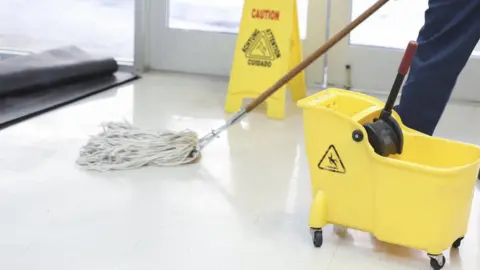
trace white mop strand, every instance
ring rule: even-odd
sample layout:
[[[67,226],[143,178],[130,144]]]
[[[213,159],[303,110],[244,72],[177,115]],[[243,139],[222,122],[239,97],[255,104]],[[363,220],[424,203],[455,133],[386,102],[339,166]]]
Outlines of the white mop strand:
[[[86,145],[82,147],[80,154],[77,160],[77,164],[85,169],[98,171],[123,170],[139,168],[145,166],[175,166],[192,162],[197,158],[200,152],[191,153],[198,148],[198,135],[194,132],[188,130],[179,132],[168,131],[163,133],[157,131],[147,130],[142,130],[133,126],[126,122],[109,122],[102,124],[103,132],[90,138]]]

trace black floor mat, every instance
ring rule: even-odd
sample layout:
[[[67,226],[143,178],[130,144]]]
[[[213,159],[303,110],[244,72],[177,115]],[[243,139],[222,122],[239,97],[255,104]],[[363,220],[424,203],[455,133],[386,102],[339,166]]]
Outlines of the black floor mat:
[[[34,116],[111,88],[138,78],[138,76],[132,73],[118,70],[118,66],[113,58],[103,57],[93,57],[75,47],[70,46],[27,56],[22,56],[0,61],[0,129],[4,128]]]
[[[4,128],[32,117],[76,101],[119,85],[134,80],[137,76],[128,72],[118,71],[111,75],[85,80],[41,90],[24,93],[12,94],[0,98],[0,129]]]

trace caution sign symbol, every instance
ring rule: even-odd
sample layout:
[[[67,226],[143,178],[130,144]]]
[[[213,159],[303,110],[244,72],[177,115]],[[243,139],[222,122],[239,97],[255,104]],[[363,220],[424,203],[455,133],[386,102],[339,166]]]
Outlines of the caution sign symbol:
[[[329,147],[318,164],[318,168],[320,169],[329,171],[337,173],[346,173],[346,170],[344,165],[334,145],[330,145]]]
[[[242,50],[246,57],[249,65],[253,66],[266,67],[268,68],[272,66],[272,62],[277,59],[281,57],[280,51],[272,31],[268,29],[261,31],[256,28],[242,48]]]
[[[273,54],[272,49],[268,45],[266,40],[263,36],[263,38],[258,38],[254,43],[249,49],[249,50],[245,52],[246,57],[251,59],[266,60],[272,61],[275,60],[275,56]]]

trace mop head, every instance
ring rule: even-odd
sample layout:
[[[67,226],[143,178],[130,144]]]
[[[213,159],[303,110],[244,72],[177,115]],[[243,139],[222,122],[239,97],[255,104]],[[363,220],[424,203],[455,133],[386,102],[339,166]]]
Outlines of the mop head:
[[[142,130],[133,126],[126,122],[109,122],[101,125],[104,130],[97,135],[90,138],[86,145],[82,146],[77,162],[78,165],[88,170],[104,171],[136,169],[145,166],[175,166],[194,162],[199,158],[200,154],[196,149],[198,149],[198,135],[194,132],[187,130],[179,132],[175,132],[169,131],[161,133],[157,131],[149,130]]]

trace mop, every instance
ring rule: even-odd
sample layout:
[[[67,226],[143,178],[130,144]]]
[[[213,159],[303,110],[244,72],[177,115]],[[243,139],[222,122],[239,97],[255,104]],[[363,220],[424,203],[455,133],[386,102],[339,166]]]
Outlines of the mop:
[[[199,160],[202,150],[221,133],[236,123],[257,107],[278,90],[325,53],[358,26],[386,4],[390,0],[379,0],[370,7],[322,46],[283,76],[264,92],[236,113],[221,126],[200,138],[197,133],[191,130],[162,132],[153,130],[142,130],[126,122],[109,122],[102,124],[103,130],[98,135],[92,136],[86,144],[81,148],[77,163],[80,167],[88,170],[103,171],[135,169],[145,166],[176,166],[193,163]]]

